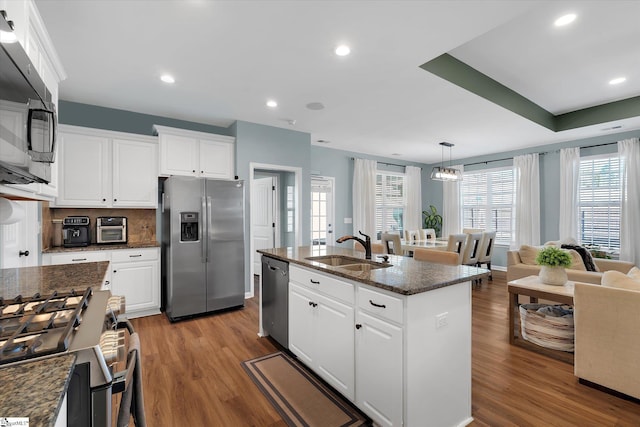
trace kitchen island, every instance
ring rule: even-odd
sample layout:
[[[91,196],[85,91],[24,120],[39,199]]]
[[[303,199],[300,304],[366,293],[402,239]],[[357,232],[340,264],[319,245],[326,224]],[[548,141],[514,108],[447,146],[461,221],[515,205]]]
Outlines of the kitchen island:
[[[416,261],[409,257],[389,256],[388,262],[375,258],[371,261],[364,260],[364,253],[337,247],[307,247],[266,249],[257,251],[264,256],[289,262],[288,302],[289,348],[298,358],[381,426],[462,426],[471,423],[471,281],[489,275],[489,270],[466,266],[452,266]]]
[[[0,417],[28,417],[31,426],[54,426],[66,419],[65,397],[71,374],[74,369],[76,361],[76,353],[62,353],[62,354],[14,363],[0,366]],[[60,293],[75,290],[81,294],[88,288],[99,291],[110,262],[96,262],[71,265],[59,265],[4,269],[0,269],[0,297],[7,303],[19,296],[27,298],[35,295],[50,296],[55,291]]]

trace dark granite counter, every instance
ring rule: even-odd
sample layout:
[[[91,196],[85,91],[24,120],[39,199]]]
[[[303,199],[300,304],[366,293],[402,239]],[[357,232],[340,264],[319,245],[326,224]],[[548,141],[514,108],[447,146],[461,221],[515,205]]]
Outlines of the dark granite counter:
[[[0,269],[0,298],[11,299],[19,295],[26,297],[39,293],[43,295],[50,295],[53,291],[66,292],[71,290],[82,291],[89,287],[99,289],[104,279],[109,263],[108,261],[31,267],[7,269]]]
[[[143,242],[120,244],[94,244],[83,247],[73,247],[69,248],[61,247],[53,247],[42,250],[42,253],[62,253],[67,252],[90,251],[112,250],[131,249],[160,247],[160,243],[155,241],[150,242]]]
[[[258,250],[257,252],[270,257],[306,267],[337,276],[405,295],[410,295],[425,292],[462,282],[489,276],[489,270],[467,266],[452,266],[413,260],[413,258],[401,256],[389,256],[390,267],[373,269],[368,269],[364,271],[352,271],[305,259],[308,257],[328,255],[342,255],[364,259],[364,253],[340,247],[309,246],[307,247],[298,247],[278,248]],[[374,253],[372,261],[381,261]]]
[[[53,426],[58,416],[74,365],[76,358],[72,353],[15,365],[0,367],[0,416],[5,417],[28,417],[30,426],[44,427]]]

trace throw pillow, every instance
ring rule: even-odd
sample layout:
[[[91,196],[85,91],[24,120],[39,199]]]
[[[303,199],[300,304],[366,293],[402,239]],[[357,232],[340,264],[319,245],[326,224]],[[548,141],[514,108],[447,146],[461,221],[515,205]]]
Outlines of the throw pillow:
[[[520,257],[523,264],[536,265],[535,260],[540,250],[540,248],[532,246],[526,245],[522,245],[519,250]]]
[[[630,290],[640,291],[640,280],[636,280],[621,272],[613,270],[610,270],[603,273],[601,282],[602,286],[618,288]]]
[[[572,261],[572,265],[567,268],[575,270],[586,271],[586,268],[581,255],[575,250],[571,249],[567,249],[566,251],[571,255]]]
[[[560,248],[567,249],[572,249],[577,251],[581,256],[587,271],[598,271],[598,270],[594,262],[590,252],[584,247],[578,245],[574,245],[562,244]]]

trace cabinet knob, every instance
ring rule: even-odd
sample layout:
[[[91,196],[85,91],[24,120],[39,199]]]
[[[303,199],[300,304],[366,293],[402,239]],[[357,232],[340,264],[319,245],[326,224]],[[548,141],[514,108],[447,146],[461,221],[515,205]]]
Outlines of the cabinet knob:
[[[318,304],[311,301],[308,302],[309,306],[316,307]]]
[[[105,202],[106,200],[106,198],[103,198],[102,201]]]
[[[197,172],[195,171],[197,170],[192,170],[193,173]]]
[[[115,197],[113,200],[114,202],[118,200],[116,199]]]
[[[30,254],[28,250],[24,251],[19,251],[19,254],[20,258],[22,256],[29,256],[29,254]]]
[[[201,170],[200,174],[201,172],[201,175],[204,171]]]
[[[117,270],[113,270],[113,273],[117,273]]]
[[[360,329],[362,326],[362,324],[357,324],[355,325],[356,329]]]

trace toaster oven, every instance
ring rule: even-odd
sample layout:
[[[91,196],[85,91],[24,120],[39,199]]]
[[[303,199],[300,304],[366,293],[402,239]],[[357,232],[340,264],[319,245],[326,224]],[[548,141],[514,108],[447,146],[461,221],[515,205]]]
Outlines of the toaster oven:
[[[127,243],[127,217],[98,217],[96,223],[96,243],[100,244]]]

